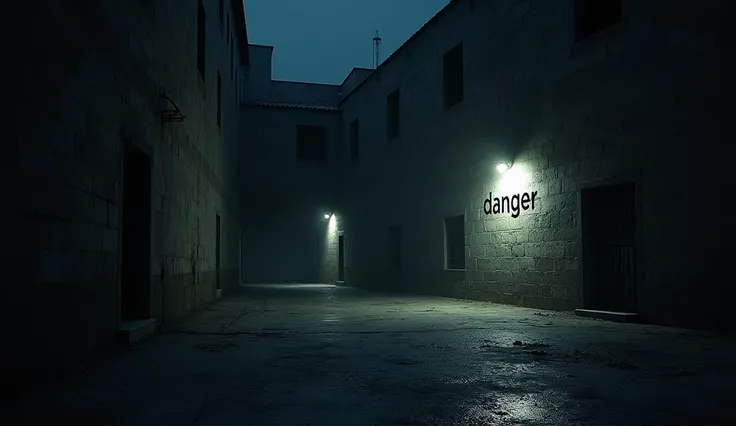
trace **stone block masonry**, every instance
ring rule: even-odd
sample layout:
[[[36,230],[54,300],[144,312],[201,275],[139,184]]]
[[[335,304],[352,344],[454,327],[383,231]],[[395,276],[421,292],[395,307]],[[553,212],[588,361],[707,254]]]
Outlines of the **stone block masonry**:
[[[525,211],[529,209],[534,210],[535,204],[535,198],[538,192],[534,191],[530,193],[526,192],[522,194],[504,195],[500,197],[494,197],[492,191],[484,202],[483,210],[486,215],[506,213],[510,213],[512,218],[518,218],[522,210]]]
[[[14,105],[12,164],[9,193],[13,195],[4,229],[10,241],[18,242],[2,265],[7,277],[0,289],[6,346],[1,360],[3,384],[25,383],[27,378],[65,369],[112,343],[121,319],[122,244],[125,239],[123,153],[127,143],[151,158],[150,260],[150,308],[149,316],[168,326],[214,299],[216,282],[216,214],[221,216],[219,281],[226,292],[237,285],[240,225],[236,193],[239,107],[236,86],[240,77],[230,76],[229,39],[218,30],[218,2],[203,0],[207,13],[206,73],[200,76],[196,64],[197,3],[166,0],[151,2],[101,2],[86,0],[62,6],[52,0],[17,5],[11,12],[11,28],[24,39],[12,48],[18,58],[10,104]],[[161,123],[161,109],[172,107],[160,98],[163,90],[187,116],[181,123]],[[223,74],[221,124],[216,123],[217,72]],[[236,4],[227,2],[227,19],[242,20]],[[234,49],[234,63],[241,64],[240,49]],[[248,43],[235,36],[233,43]]]
[[[730,122],[723,114],[731,103],[733,65],[726,72],[719,60],[725,47],[719,40],[730,39],[734,30],[720,17],[734,12],[733,2],[709,1],[696,11],[678,1],[668,3],[666,14],[651,1],[625,2],[623,22],[585,41],[574,41],[575,15],[572,2],[558,0],[522,6],[510,1],[480,2],[461,0],[452,3],[376,70],[341,103],[343,145],[348,146],[352,121],[360,119],[361,158],[356,163],[344,152],[341,197],[348,213],[344,218],[349,282],[366,288],[387,279],[384,238],[389,226],[402,226],[402,270],[397,289],[537,307],[570,310],[584,306],[582,193],[589,189],[626,182],[636,183],[637,253],[636,300],[638,312],[648,321],[677,325],[720,327],[730,324],[715,264],[699,248],[720,245],[715,229],[729,229],[727,210],[711,211],[707,225],[695,218],[700,207],[687,198],[699,191],[717,194],[728,180],[718,134],[730,134]],[[443,102],[443,54],[462,43],[464,100],[448,109]],[[445,271],[445,217],[465,215],[465,271]],[[385,99],[397,89],[401,92],[400,136],[387,140]],[[712,157],[717,164],[694,167],[691,174],[684,171],[694,156]],[[512,164],[506,173],[498,174],[496,164]]]

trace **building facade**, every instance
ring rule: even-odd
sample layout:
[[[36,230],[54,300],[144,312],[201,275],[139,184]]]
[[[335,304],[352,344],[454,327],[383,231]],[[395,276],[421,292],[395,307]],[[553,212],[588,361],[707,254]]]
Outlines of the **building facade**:
[[[655,323],[715,328],[730,327],[723,271],[729,260],[728,151],[734,67],[729,55],[733,1],[705,0],[700,3],[597,0],[598,12],[589,10],[590,0],[452,1],[375,70],[355,68],[339,86],[276,81],[271,78],[272,47],[248,44],[242,2],[230,0],[55,1],[13,3],[7,26],[23,40],[8,46],[11,81],[2,184],[9,201],[2,213],[7,246],[1,292],[5,349],[1,355],[3,384],[73,365],[114,340],[120,332],[169,326],[241,282],[336,282],[365,288],[397,290],[564,310],[579,308],[634,312]]]
[[[341,86],[280,81],[271,79],[271,64],[274,47],[250,45],[251,64],[247,71],[242,111],[241,132],[246,137],[241,143],[241,178],[245,186],[242,199],[248,200],[248,208],[243,210],[242,283],[280,282],[332,282],[338,279],[334,261],[336,238],[328,229],[337,230],[336,216],[331,215],[337,208],[338,175],[340,160],[340,111],[337,106],[341,98]]]
[[[248,54],[243,3],[233,0],[80,1],[66,2],[50,0],[41,2],[18,2],[11,7],[11,25],[22,38],[11,53],[13,78],[11,127],[6,150],[10,180],[4,178],[11,201],[6,207],[5,234],[14,245],[3,260],[6,273],[2,286],[5,343],[2,353],[3,384],[71,366],[108,344],[121,332],[143,332],[169,326],[237,284],[240,237],[238,158],[240,85]]]
[[[272,94],[287,104],[327,108],[325,114],[273,110],[243,130],[253,144],[277,159],[274,144],[282,144],[280,179],[285,201],[294,194],[305,176],[318,172],[294,160],[297,150],[297,124],[327,127],[326,149],[339,155],[317,163],[326,188],[336,191],[336,207],[327,208],[318,196],[298,204],[299,212],[318,207],[336,216],[319,226],[327,237],[303,236],[321,256],[319,269],[332,273],[311,276],[314,280],[328,278],[363,288],[390,289],[561,310],[586,309],[639,313],[647,322],[717,328],[730,323],[722,291],[726,251],[717,248],[729,230],[728,209],[702,205],[722,195],[727,178],[723,139],[729,132],[734,65],[724,59],[733,34],[726,19],[735,9],[729,1],[706,0],[695,7],[678,1],[663,6],[653,1],[598,1],[594,11],[590,1],[493,1],[456,0],[451,2],[374,71],[339,86],[337,102],[327,98],[305,100],[297,84]],[[280,137],[260,126],[264,123],[290,133]],[[265,95],[253,100],[263,105],[271,100]],[[323,85],[321,93],[334,93],[334,87]]]

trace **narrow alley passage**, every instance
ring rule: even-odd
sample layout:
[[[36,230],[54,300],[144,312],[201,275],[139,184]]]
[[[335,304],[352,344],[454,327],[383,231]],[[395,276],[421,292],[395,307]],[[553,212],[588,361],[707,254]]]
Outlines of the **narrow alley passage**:
[[[245,286],[238,295],[222,299],[177,327],[89,366],[76,377],[67,378],[12,403],[6,410],[9,425],[63,424],[86,425],[336,425],[653,425],[736,424],[736,408],[729,402],[736,391],[735,341],[706,333],[653,326],[609,323],[562,313],[433,297],[372,294],[354,289],[324,285]]]

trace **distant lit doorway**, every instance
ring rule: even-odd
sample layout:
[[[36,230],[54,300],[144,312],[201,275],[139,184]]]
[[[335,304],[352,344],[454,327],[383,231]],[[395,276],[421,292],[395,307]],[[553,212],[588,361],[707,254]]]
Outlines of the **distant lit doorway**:
[[[344,234],[341,233],[338,237],[338,282],[344,282],[345,280],[344,273],[345,267],[344,244]]]
[[[123,190],[121,239],[122,243],[121,292],[120,297],[121,320],[125,321],[146,319],[150,318],[151,312],[150,268],[151,224],[151,161],[149,156],[137,147],[129,143],[125,146],[123,170]]]
[[[585,189],[581,193],[581,212],[583,240],[583,301],[585,309],[633,313],[637,311],[636,289],[637,284],[636,201],[635,185],[631,183]]]

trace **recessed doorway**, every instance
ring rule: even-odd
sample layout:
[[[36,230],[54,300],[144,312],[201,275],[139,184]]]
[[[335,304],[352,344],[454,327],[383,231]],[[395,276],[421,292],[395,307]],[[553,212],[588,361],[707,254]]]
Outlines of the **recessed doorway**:
[[[636,313],[637,309],[636,287],[637,283],[637,231],[636,198],[635,185],[630,183],[586,189],[581,191],[581,206],[583,246],[583,304],[586,309],[616,312]]]
[[[123,172],[122,227],[121,231],[122,249],[121,288],[120,308],[122,321],[129,321],[146,319],[150,318],[151,312],[150,252],[151,248],[151,163],[150,156],[134,145],[127,142],[125,146]]]
[[[344,241],[344,234],[341,233],[338,237],[338,282],[344,282],[345,278],[344,274],[345,270]]]

